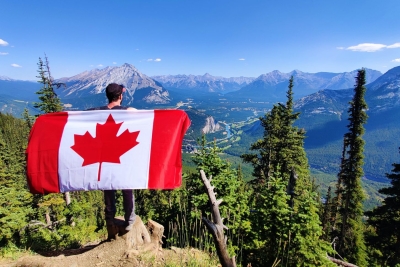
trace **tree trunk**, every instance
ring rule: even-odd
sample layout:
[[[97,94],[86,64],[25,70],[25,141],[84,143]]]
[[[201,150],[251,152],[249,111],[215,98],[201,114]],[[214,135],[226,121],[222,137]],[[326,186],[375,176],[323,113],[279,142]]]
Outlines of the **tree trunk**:
[[[201,177],[206,188],[207,193],[211,204],[212,217],[214,222],[209,221],[207,218],[203,217],[202,220],[213,237],[217,252],[220,262],[223,267],[236,267],[235,257],[230,258],[227,249],[226,242],[227,238],[224,234],[224,228],[226,229],[228,228],[224,225],[220,214],[219,207],[222,201],[222,199],[217,200],[214,192],[210,182],[211,176],[208,180],[203,170],[200,170]]]
[[[70,193],[69,192],[65,192],[64,195],[67,207],[71,202]]]

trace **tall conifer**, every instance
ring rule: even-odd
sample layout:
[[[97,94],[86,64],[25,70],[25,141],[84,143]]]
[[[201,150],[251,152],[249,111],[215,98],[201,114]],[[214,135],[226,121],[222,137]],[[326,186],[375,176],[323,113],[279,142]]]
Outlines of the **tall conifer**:
[[[338,232],[338,253],[349,262],[362,266],[367,266],[367,258],[366,249],[363,231],[364,227],[362,220],[363,214],[363,201],[365,197],[362,187],[363,167],[363,160],[364,140],[362,139],[364,132],[364,125],[367,120],[367,116],[366,112],[367,106],[364,97],[366,90],[365,70],[363,69],[358,71],[353,99],[349,104],[350,106],[348,110],[349,116],[348,132],[344,136],[344,142],[341,166],[338,176],[337,195],[338,215],[335,219]]]
[[[42,84],[42,88],[35,93],[39,95],[40,102],[34,103],[34,107],[40,109],[44,113],[49,113],[62,111],[63,107],[60,99],[54,91],[54,87],[59,87],[63,84],[58,83],[54,83],[53,77],[51,75],[50,68],[47,56],[45,54],[45,62],[39,56],[38,71],[39,75],[36,77],[40,79],[38,82]],[[37,203],[38,207],[44,208],[46,211],[45,215],[47,224],[51,224],[51,217],[55,217],[50,215],[52,208],[62,204],[62,197],[60,197],[60,194],[51,194],[41,197],[36,197],[34,198]],[[66,204],[69,205],[71,201],[70,198],[70,192],[65,192],[64,196]]]
[[[251,258],[252,266],[328,266],[332,264],[326,259],[326,253],[331,250],[327,242],[320,240],[322,233],[318,212],[317,194],[313,190],[313,185],[310,178],[308,162],[304,148],[305,131],[294,126],[294,122],[298,119],[300,113],[295,113],[293,109],[293,77],[290,78],[288,87],[286,104],[275,104],[271,111],[260,119],[264,130],[264,137],[249,148],[257,153],[243,155],[242,158],[253,165],[255,178],[253,195],[255,205],[254,209],[258,212],[253,216],[254,248],[253,255],[262,260],[257,262],[257,258]]]
[[[60,100],[54,90],[54,86],[60,87],[60,84],[54,84],[54,82],[50,72],[49,62],[48,61],[47,56],[45,56],[45,63],[39,56],[38,70],[39,76],[36,77],[40,79],[38,82],[42,84],[42,88],[35,94],[38,94],[40,102],[34,103],[34,107],[40,109],[42,112],[47,113],[53,112],[62,111],[62,105]]]

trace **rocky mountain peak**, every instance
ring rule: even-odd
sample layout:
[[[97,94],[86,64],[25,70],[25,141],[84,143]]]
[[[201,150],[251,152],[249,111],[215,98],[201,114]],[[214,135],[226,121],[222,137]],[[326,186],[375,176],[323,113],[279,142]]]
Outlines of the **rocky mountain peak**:
[[[167,103],[169,100],[169,94],[162,86],[149,77],[137,70],[135,66],[127,63],[114,67],[106,67],[102,69],[97,69],[86,71],[71,77],[59,79],[55,81],[65,83],[67,87],[60,95],[63,97],[79,97],[97,94],[104,93],[106,86],[111,83],[123,84],[127,90],[127,96],[132,97],[138,90],[145,89],[150,89],[150,92],[142,97],[146,102],[159,103]]]

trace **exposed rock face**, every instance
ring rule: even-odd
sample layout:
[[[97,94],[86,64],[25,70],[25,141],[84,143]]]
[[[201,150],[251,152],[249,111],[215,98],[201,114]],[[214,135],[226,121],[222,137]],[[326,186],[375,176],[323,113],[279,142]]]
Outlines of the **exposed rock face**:
[[[206,123],[204,127],[202,129],[202,133],[206,134],[209,133],[213,133],[215,132],[223,129],[223,127],[217,122],[215,120],[212,116],[210,116],[206,118]]]
[[[135,94],[135,100],[141,100],[147,103],[155,103],[162,104],[169,103],[170,100],[168,91],[163,88],[162,85],[140,72],[132,65],[126,63],[119,67],[107,67],[103,69],[97,69],[81,73],[72,77],[59,79],[55,81],[67,84],[66,89],[59,93],[60,97],[65,98],[69,98],[84,97],[96,94],[104,94],[106,86],[110,83],[114,83],[123,84],[127,90],[126,96],[128,104],[133,101],[133,97]]]

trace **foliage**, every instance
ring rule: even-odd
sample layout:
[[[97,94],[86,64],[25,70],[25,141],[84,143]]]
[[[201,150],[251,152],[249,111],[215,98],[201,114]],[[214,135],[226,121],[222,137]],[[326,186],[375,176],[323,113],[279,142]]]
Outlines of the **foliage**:
[[[35,250],[45,250],[60,249],[79,246],[92,239],[97,239],[104,235],[103,204],[102,192],[72,192],[73,201],[68,207],[65,203],[64,196],[60,194],[34,195],[29,193],[25,174],[25,152],[29,131],[35,119],[25,110],[23,115],[24,119],[17,119],[9,115],[0,114],[0,245],[5,251],[16,246],[21,247],[28,247]],[[48,94],[52,90],[53,82],[49,70],[47,58],[45,63],[39,59],[39,66],[40,82],[44,84],[39,97],[42,102],[39,106],[43,112],[52,112],[61,110],[61,105],[55,94]]]
[[[395,266],[400,263],[400,164],[394,162],[392,173],[386,175],[391,181],[391,186],[382,189],[378,191],[386,196],[382,205],[367,213],[368,219],[368,224],[373,227],[368,238],[368,243],[374,248],[372,256],[379,262],[380,266]]]
[[[330,264],[324,255],[331,250],[328,243],[321,240],[322,230],[319,219],[317,195],[310,177],[306,155],[303,146],[305,132],[293,125],[299,114],[293,112],[293,76],[289,81],[286,104],[275,105],[270,112],[260,119],[264,129],[264,137],[253,144],[250,149],[258,153],[243,155],[243,159],[254,165],[254,205],[255,215],[251,217],[253,234],[253,247],[249,247],[248,257],[253,266],[313,266],[326,266]]]
[[[338,232],[332,231],[331,241],[337,234],[338,238],[338,253],[348,261],[361,266],[367,266],[367,261],[366,248],[363,234],[364,226],[362,221],[363,213],[363,208],[362,204],[365,197],[361,182],[363,174],[363,157],[364,141],[362,138],[365,130],[363,126],[367,120],[367,115],[366,113],[367,105],[364,99],[365,91],[365,70],[363,69],[358,71],[353,98],[348,109],[349,117],[348,131],[344,136],[341,164],[336,189],[336,196],[334,202],[337,211],[334,215],[332,227],[338,228]]]
[[[34,107],[40,109],[42,112],[47,113],[53,112],[62,111],[62,105],[60,100],[54,91],[54,87],[55,85],[51,76],[49,64],[46,55],[45,59],[45,63],[39,56],[38,70],[39,76],[36,77],[39,78],[39,83],[43,84],[42,88],[37,92],[36,92],[39,96],[40,102],[34,103]],[[60,86],[58,83],[56,86]]]
[[[216,188],[215,191],[219,199],[224,199],[220,207],[221,216],[225,219],[224,224],[228,227],[227,234],[229,237],[229,246],[231,250],[231,254],[237,254],[238,249],[244,234],[249,231],[249,223],[248,219],[249,213],[248,201],[251,191],[247,189],[243,180],[242,174],[231,167],[231,164],[221,159],[219,155],[222,151],[213,142],[209,147],[204,135],[201,140],[199,149],[193,158],[193,160],[196,165],[197,172],[189,174],[186,180],[186,189],[188,193],[188,210],[190,213],[187,220],[193,222],[204,216],[210,217],[210,210],[209,201],[202,182],[199,171],[203,170],[208,177],[212,176],[212,185]]]
[[[254,168],[253,176],[255,177],[254,183],[262,183],[268,181],[269,177],[276,169],[279,165],[280,171],[287,182],[293,167],[297,173],[307,172],[308,164],[303,146],[305,133],[303,129],[299,129],[292,124],[298,119],[299,113],[293,113],[293,76],[289,82],[289,88],[287,94],[287,100],[286,105],[280,104],[274,105],[271,111],[264,116],[260,118],[261,124],[264,129],[264,138],[259,140],[251,145],[250,150],[257,151],[257,153],[247,154],[242,155],[243,160],[252,164]],[[305,169],[300,166],[305,166]]]
[[[23,120],[17,119],[9,115],[0,114],[0,247],[13,244],[19,244],[20,238],[19,231],[27,222],[33,211],[30,207],[30,202],[33,198],[27,191],[27,186],[24,174],[25,166],[24,148],[26,147],[27,128]]]

